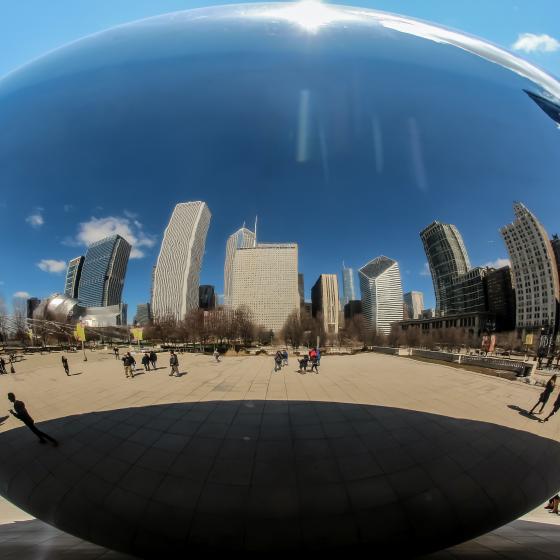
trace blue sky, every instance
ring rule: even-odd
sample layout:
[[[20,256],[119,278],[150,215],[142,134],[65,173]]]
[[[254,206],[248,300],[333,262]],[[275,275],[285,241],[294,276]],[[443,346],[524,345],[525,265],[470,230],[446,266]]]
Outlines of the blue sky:
[[[421,187],[413,191],[389,193],[384,198],[402,209],[402,220],[391,221],[378,214],[379,231],[371,229],[372,247],[344,248],[328,236],[329,222],[321,219],[321,208],[326,213],[349,199],[351,207],[341,210],[341,217],[355,224],[364,218],[359,214],[361,177],[357,175],[345,196],[336,165],[299,168],[296,176],[302,185],[313,182],[317,174],[330,173],[333,190],[323,190],[310,215],[306,199],[295,205],[289,227],[282,212],[262,216],[264,201],[248,189],[243,208],[225,196],[210,197],[213,216],[201,282],[215,284],[221,292],[223,253],[227,233],[259,214],[262,241],[297,241],[300,245],[300,265],[306,276],[307,292],[319,272],[338,272],[340,261],[356,268],[383,252],[401,262],[404,288],[424,291],[427,305],[434,303],[431,282],[424,269],[425,259],[416,233],[433,218],[458,224],[474,264],[483,264],[508,257],[496,229],[511,220],[511,199],[514,194],[534,210],[551,234],[557,231],[557,207],[546,203],[547,198],[555,196],[557,174],[521,177],[508,194],[501,187],[492,193],[492,184],[476,186],[493,206],[492,212],[482,212],[480,221],[475,223],[460,209],[469,207],[468,197],[446,196],[443,183],[449,179],[443,172],[439,178],[430,165],[430,145],[421,146],[427,167],[428,196]],[[65,261],[83,251],[83,246],[101,232],[121,232],[134,241],[135,259],[131,259],[125,291],[132,317],[136,304],[148,299],[150,271],[157,254],[161,236],[173,204],[182,200],[209,199],[203,188],[194,187],[186,194],[179,186],[171,187],[165,198],[152,206],[153,192],[136,192],[132,184],[124,195],[95,196],[96,185],[72,184],[81,175],[59,170],[42,189],[38,179],[27,175],[28,182],[0,185],[0,208],[14,237],[5,234],[0,241],[2,260],[9,265],[0,269],[0,292],[8,302],[18,291],[41,297],[63,288]],[[0,9],[0,76],[5,74],[48,51],[89,34],[126,22],[172,11],[212,5],[207,2],[158,1],[80,2],[59,0],[55,2],[34,1],[3,3]],[[352,5],[400,13],[471,33],[512,50],[556,76],[560,75],[560,3],[556,1],[490,1],[453,2],[443,1],[402,1],[356,2]],[[545,144],[531,152],[531,165],[543,165],[550,153],[552,134],[547,128]],[[393,244],[380,237],[407,222],[406,240]],[[411,139],[423,132],[422,121],[409,120],[406,126]],[[214,180],[225,184],[232,169],[224,166],[222,176],[219,169],[211,169]],[[501,138],[505,153],[514,153],[520,142]],[[185,169],[185,176],[202,183],[204,179],[196,169]],[[523,164],[516,161],[509,182],[523,175]],[[469,156],[479,170],[486,163],[473,152]],[[394,181],[406,181],[395,162]],[[318,243],[316,230],[324,228],[324,245]],[[232,145],[232,153],[242,160],[244,151]],[[459,134],[459,140],[469,150],[468,136]],[[535,122],[535,138],[545,124]],[[468,113],[470,103],[466,99],[460,110]],[[487,92],[488,100],[495,100],[498,93]],[[361,167],[360,154],[356,154],[355,167]],[[262,174],[255,174],[255,182],[264,180]],[[500,171],[510,164],[505,157]],[[412,146],[412,163],[418,162]],[[221,206],[229,204],[230,213]],[[547,120],[541,114],[533,118]]]

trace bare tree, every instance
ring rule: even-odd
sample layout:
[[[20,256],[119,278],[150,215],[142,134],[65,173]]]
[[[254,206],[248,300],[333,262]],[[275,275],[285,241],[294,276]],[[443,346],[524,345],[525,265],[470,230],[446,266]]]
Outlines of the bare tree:
[[[290,345],[294,348],[298,348],[303,342],[304,328],[298,311],[294,310],[288,317],[281,331],[281,336],[285,343]]]

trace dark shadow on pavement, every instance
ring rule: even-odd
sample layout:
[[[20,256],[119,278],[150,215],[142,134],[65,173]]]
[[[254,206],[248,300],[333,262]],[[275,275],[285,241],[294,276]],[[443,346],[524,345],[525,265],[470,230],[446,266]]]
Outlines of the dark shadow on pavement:
[[[529,419],[540,421],[539,417],[520,407],[516,405],[507,405],[509,409],[516,411],[521,415]]]

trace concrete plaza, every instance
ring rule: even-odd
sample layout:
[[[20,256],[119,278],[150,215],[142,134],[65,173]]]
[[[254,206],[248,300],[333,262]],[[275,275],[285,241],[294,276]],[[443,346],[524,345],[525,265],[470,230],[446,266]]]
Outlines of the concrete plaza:
[[[179,354],[183,377],[168,377],[167,355],[159,354],[160,369],[126,380],[121,362],[105,351],[89,352],[85,363],[80,353],[69,355],[71,377],[65,375],[58,354],[30,357],[16,365],[16,373],[0,377],[0,400],[11,390],[24,401],[39,427],[61,440],[60,448],[36,445],[35,436],[8,414],[0,427],[0,444],[7,456],[0,469],[1,493],[38,517],[76,535],[119,550],[138,553],[162,546],[205,549],[279,550],[290,545],[310,550],[376,544],[380,538],[419,544],[425,549],[453,544],[512,520],[534,507],[557,486],[558,417],[543,425],[526,413],[538,398],[540,389],[522,383],[398,357],[373,354],[323,357],[319,373],[298,374],[295,358],[280,373],[273,373],[273,359],[262,356],[227,357],[217,364],[210,356]]]

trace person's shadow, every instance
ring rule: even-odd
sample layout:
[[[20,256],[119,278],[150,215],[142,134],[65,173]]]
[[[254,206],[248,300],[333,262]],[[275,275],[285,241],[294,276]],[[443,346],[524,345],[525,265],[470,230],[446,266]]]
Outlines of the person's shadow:
[[[5,415],[7,416],[0,416],[0,425],[2,425],[9,417],[9,415]]]
[[[541,419],[532,413],[516,405],[507,405],[508,407],[509,408],[516,411],[521,415],[529,419],[538,421]]]
[[[84,372],[75,372],[77,373],[72,373],[68,375],[70,376],[75,376],[80,375]]]

